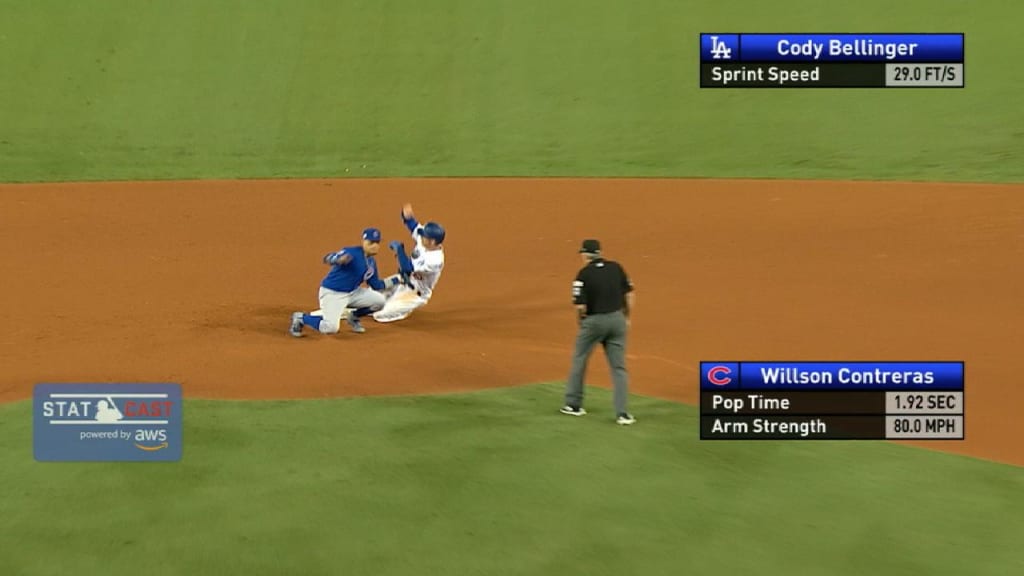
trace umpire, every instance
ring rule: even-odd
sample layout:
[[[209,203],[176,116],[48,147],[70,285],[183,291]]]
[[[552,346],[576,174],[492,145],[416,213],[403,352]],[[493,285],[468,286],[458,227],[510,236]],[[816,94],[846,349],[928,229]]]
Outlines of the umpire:
[[[618,425],[632,425],[636,420],[627,410],[628,375],[625,365],[625,351],[627,331],[634,300],[633,285],[620,263],[602,258],[600,242],[595,239],[587,239],[582,244],[580,254],[586,264],[578,273],[572,287],[573,300],[579,319],[579,329],[576,340],[571,370],[565,392],[565,404],[560,412],[578,417],[587,413],[583,408],[584,386],[583,380],[588,360],[595,345],[601,342],[609,365],[614,385],[614,404]]]

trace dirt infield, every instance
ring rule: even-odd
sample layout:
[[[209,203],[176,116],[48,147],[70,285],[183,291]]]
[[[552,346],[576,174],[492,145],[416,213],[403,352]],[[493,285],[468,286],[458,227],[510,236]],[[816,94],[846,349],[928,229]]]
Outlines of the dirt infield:
[[[816,359],[965,360],[967,365],[966,442],[930,442],[926,446],[1024,465],[1018,410],[1024,389],[1008,363],[1024,341],[1020,318],[1024,279],[1024,187],[982,185],[686,180],[348,180],[0,185],[2,300],[0,307],[0,402],[28,397],[38,381],[180,381],[189,397],[272,398],[414,393],[478,389],[565,378],[575,325],[569,303],[570,283],[579,263],[575,249],[581,237],[600,237],[609,256],[624,263],[639,288],[630,359],[635,392],[688,402],[697,400],[697,365],[701,359]],[[404,322],[384,325],[367,322],[368,333],[292,339],[286,333],[290,312],[315,307],[323,253],[357,241],[362,227],[379,226],[387,240],[406,237],[398,215],[403,201],[412,201],[419,216],[441,221],[448,228],[448,263],[433,301]],[[591,363],[591,382],[607,386],[607,371],[599,354]],[[394,271],[394,260],[385,252],[379,260],[385,272]]]

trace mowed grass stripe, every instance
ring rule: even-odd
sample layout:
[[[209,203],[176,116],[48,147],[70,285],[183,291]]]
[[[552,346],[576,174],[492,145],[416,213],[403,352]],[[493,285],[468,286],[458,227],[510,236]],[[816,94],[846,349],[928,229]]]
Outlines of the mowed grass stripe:
[[[0,65],[8,79],[0,84],[0,179],[7,181],[355,176],[663,176],[1023,181],[1024,109],[1007,96],[1024,88],[1024,69],[1012,66],[1016,22],[1024,12],[1018,2],[951,3],[870,1],[830,6],[814,0],[732,4],[662,0],[513,0],[361,1],[281,0],[151,3],[109,0],[96,4],[44,0],[28,3],[0,0]],[[958,90],[699,90],[698,33],[726,31],[966,32],[966,89]]]
[[[44,464],[32,462],[30,403],[0,406],[0,462],[9,491],[0,504],[3,573],[48,574],[70,565],[85,573],[134,574],[143,562],[152,574],[172,574],[189,567],[202,574],[329,573],[421,574],[460,573],[496,574],[629,573],[639,565],[648,574],[722,571],[800,574],[926,573],[931,574],[1007,574],[1023,567],[1013,544],[1024,535],[1024,505],[1017,496],[1024,485],[1023,469],[883,443],[837,442],[700,442],[695,408],[646,398],[633,400],[639,423],[629,429],[612,424],[609,393],[590,389],[588,417],[574,418],[557,414],[562,387],[550,384],[455,395],[283,402],[187,401],[185,460],[176,464]]]

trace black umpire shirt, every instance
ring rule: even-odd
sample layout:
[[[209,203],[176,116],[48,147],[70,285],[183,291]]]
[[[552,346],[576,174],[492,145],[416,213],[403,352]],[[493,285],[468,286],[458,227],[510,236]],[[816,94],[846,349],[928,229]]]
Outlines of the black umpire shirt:
[[[597,258],[590,262],[580,270],[573,284],[573,301],[575,305],[586,305],[586,315],[611,313],[622,310],[627,314],[625,295],[633,290],[633,286],[627,274],[621,265],[614,261]]]

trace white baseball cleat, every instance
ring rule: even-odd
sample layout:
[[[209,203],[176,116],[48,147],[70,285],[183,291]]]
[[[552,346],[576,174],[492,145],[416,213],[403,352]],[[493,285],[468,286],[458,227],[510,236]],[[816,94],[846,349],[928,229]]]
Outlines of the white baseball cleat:
[[[392,315],[386,315],[372,314],[373,318],[376,322],[381,323],[386,323],[399,321],[407,318],[410,314]]]
[[[351,312],[346,315],[346,321],[350,326],[352,331],[356,333],[363,333],[367,330],[361,324],[358,318],[356,318]]]
[[[302,337],[302,333],[304,325],[302,312],[293,312],[291,319],[291,324],[289,333],[294,337]]]

